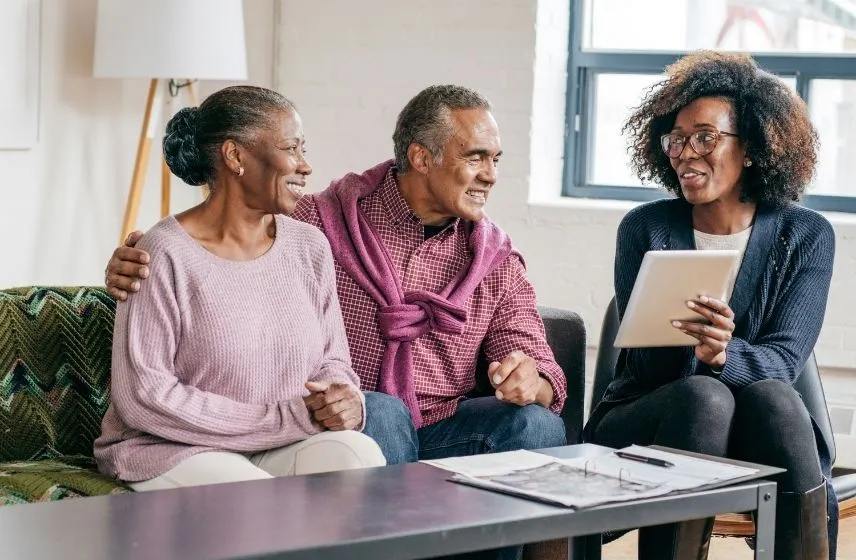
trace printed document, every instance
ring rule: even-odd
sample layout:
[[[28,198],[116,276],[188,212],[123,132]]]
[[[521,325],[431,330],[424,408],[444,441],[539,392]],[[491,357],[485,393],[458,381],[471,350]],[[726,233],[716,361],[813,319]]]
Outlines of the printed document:
[[[611,452],[591,457],[568,459],[560,459],[530,451],[519,451],[422,462],[453,472],[452,481],[495,491],[512,494],[575,508],[584,508],[606,503],[632,500],[691,490],[705,486],[740,479],[758,473],[757,469],[729,464],[712,459],[704,459],[638,446],[631,446],[620,450],[647,459],[666,461],[672,466],[660,466],[641,461],[622,458]]]

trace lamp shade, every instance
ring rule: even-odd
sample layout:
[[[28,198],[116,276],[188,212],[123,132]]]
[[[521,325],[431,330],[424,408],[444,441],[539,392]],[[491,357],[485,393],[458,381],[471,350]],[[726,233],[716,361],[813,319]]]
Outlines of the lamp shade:
[[[242,0],[98,0],[93,73],[95,77],[114,78],[176,78],[230,80],[245,80],[247,76],[246,52]]]

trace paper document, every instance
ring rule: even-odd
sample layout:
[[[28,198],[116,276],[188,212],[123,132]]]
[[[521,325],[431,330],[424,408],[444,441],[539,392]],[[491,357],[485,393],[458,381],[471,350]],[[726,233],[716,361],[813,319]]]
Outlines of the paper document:
[[[538,467],[553,462],[554,458],[543,454],[524,450],[462,457],[457,457],[438,460],[423,460],[422,462],[455,473],[471,476],[486,476],[507,473],[516,470]]]
[[[423,462],[454,472],[451,481],[577,508],[582,508],[607,503],[645,498],[694,489],[711,484],[737,479],[755,474],[759,470],[637,446],[631,446],[621,450],[640,456],[667,461],[674,466],[667,467],[619,457],[614,452],[587,458],[561,459],[529,451],[521,451]]]
[[[580,468],[556,459],[542,466],[500,474],[481,476],[469,476],[457,473],[449,480],[482,488],[576,508],[583,508],[606,503],[652,497],[672,492],[672,489],[665,486],[619,478]]]
[[[713,460],[708,460],[634,445],[621,450],[637,455],[668,461],[675,466],[666,468],[621,458],[612,453],[593,458],[599,462],[598,469],[616,474],[623,468],[633,478],[653,483],[666,485],[676,490],[690,489],[715,483],[744,477],[757,473],[757,469],[734,465]]]

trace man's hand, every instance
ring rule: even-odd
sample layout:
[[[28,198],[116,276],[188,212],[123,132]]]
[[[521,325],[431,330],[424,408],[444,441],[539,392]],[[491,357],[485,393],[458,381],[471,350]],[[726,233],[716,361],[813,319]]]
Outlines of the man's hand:
[[[332,431],[351,430],[358,428],[361,424],[363,419],[363,409],[358,389],[352,385],[342,383],[308,382],[304,385],[311,394],[303,399],[315,421],[325,428]]]
[[[538,374],[536,361],[522,352],[514,350],[500,362],[491,362],[488,367],[488,376],[492,385],[496,390],[496,399],[522,406],[535,403],[548,407],[553,403],[553,389],[549,382]]]
[[[145,265],[149,263],[150,255],[144,251],[134,248],[144,233],[135,230],[125,239],[125,245],[116,249],[111,258],[105,271],[105,284],[111,296],[122,301],[126,300],[129,292],[134,293],[140,289],[139,280],[147,278],[150,270]]]
[[[697,339],[700,343],[694,348],[697,359],[711,367],[721,369],[726,363],[726,349],[735,328],[733,312],[727,303],[707,296],[702,296],[697,299],[687,302],[688,307],[711,323],[707,325],[691,322],[673,321],[673,326],[685,333]]]

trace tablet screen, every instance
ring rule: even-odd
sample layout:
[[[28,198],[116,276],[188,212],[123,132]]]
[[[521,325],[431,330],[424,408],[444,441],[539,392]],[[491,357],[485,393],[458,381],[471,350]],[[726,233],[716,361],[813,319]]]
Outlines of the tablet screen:
[[[698,340],[684,333],[670,324],[674,320],[700,322],[705,321],[701,316],[688,308],[686,302],[704,295],[728,302],[730,281],[734,272],[740,263],[741,253],[735,250],[668,250],[664,251],[649,251],[645,254],[616,338],[615,346],[621,348],[646,347],[697,346]]]

